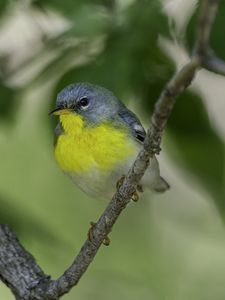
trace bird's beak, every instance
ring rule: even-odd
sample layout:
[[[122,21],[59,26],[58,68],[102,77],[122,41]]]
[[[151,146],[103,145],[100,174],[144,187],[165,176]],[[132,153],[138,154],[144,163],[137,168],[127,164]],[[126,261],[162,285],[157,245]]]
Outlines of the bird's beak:
[[[69,108],[62,108],[60,107],[55,109],[50,112],[49,111],[49,115],[63,115],[71,113],[71,109]]]

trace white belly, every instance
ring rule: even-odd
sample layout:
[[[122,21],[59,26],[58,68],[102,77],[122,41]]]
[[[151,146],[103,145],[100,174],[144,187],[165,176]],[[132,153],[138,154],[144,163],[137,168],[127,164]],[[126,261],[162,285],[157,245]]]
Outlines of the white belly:
[[[112,171],[103,170],[99,168],[93,168],[90,172],[86,173],[67,173],[74,183],[80,187],[80,189],[92,197],[96,198],[105,199],[107,200],[111,198],[116,191],[116,185],[118,181],[121,177],[127,173],[129,166],[129,164],[125,162],[123,165],[117,166],[117,168]]]
[[[122,176],[127,174],[128,171],[136,157],[134,156],[125,161],[116,167],[113,171],[109,171],[103,170],[97,167],[97,166],[87,173],[66,173],[79,188],[89,195],[94,198],[104,199],[108,200],[112,198],[112,197],[116,191],[116,186],[118,181]],[[165,191],[168,187],[167,183],[163,180],[161,178],[159,174],[159,168],[157,158],[153,157],[150,162],[150,165],[147,170],[141,181],[141,184],[145,190],[146,187],[156,191]]]

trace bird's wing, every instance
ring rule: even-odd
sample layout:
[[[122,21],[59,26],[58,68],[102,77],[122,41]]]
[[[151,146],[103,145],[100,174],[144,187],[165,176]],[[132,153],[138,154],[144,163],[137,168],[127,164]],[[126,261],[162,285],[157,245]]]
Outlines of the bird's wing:
[[[129,127],[131,133],[135,138],[138,142],[143,143],[146,135],[146,133],[141,123],[135,114],[126,108],[123,109],[122,108],[118,114],[122,122],[126,124],[125,125]]]
[[[150,163],[148,168],[146,174],[142,180],[142,183],[147,186],[153,191],[159,193],[164,192],[170,188],[170,186],[166,180],[162,177],[160,175],[160,170],[159,163],[155,155],[150,159]]]
[[[56,127],[55,129],[54,136],[54,146],[56,146],[58,138],[63,132],[63,129],[61,123],[59,122]]]
[[[163,192],[169,189],[169,185],[166,180],[161,177],[160,174],[159,164],[155,156],[153,156],[150,160],[150,164],[146,173],[143,180],[146,181],[146,186],[147,186],[152,190],[156,192]],[[146,133],[144,129],[139,120],[134,113],[124,107],[119,113],[119,116],[121,120],[125,125],[129,127],[131,133],[135,138],[138,142],[143,143],[146,135]],[[145,186],[145,184],[142,180],[142,184],[143,182]]]

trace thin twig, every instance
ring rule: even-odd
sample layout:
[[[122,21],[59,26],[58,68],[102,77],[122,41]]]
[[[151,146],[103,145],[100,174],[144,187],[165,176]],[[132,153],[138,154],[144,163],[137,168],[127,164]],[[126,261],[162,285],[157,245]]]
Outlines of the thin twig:
[[[225,76],[225,63],[223,60],[216,56],[212,49],[208,48],[207,52],[205,52],[205,54],[203,58],[202,59],[202,64],[201,64],[203,68],[207,69],[207,70],[217,74]]]
[[[201,66],[206,69],[210,71],[221,75],[225,75],[225,63],[222,59],[218,58],[210,46],[210,40],[211,32],[216,15],[218,10],[218,6],[221,0],[205,0],[201,2],[201,7],[199,19],[199,25],[197,28],[196,44],[195,45],[194,56],[198,56],[201,61]]]
[[[121,213],[129,202],[140,180],[148,167],[150,158],[155,154],[159,154],[162,134],[168,119],[175,103],[176,97],[180,95],[191,83],[198,68],[208,64],[208,65],[222,73],[225,69],[218,59],[215,63],[215,57],[211,55],[211,59],[206,63],[205,59],[209,58],[209,41],[212,25],[215,18],[219,0],[206,0],[202,2],[199,26],[196,41],[196,50],[190,62],[185,65],[170,81],[162,92],[160,97],[155,106],[151,121],[150,127],[147,133],[143,149],[141,150],[119,189],[118,189],[110,202],[92,230],[92,240],[87,239],[81,249],[79,253],[72,264],[58,280],[50,281],[49,279],[36,264],[34,260],[21,245],[7,226],[0,225],[0,276],[5,283],[10,287],[18,300],[56,300],[69,291],[72,287],[76,285],[93,260],[104,240],[111,231],[114,224]],[[15,271],[16,277],[10,273],[13,267],[19,270],[19,274]],[[21,295],[21,286],[25,288],[26,296]],[[32,274],[24,277],[24,275],[29,274],[29,266]],[[10,262],[10,264],[4,264],[5,260]],[[32,282],[32,278],[39,278],[37,279]]]
[[[210,41],[210,36],[212,28],[218,9],[218,7],[220,0],[203,0],[205,1],[201,1],[201,8],[199,18],[199,24],[197,28],[196,47],[198,52],[203,52],[203,56],[205,51],[209,47]]]

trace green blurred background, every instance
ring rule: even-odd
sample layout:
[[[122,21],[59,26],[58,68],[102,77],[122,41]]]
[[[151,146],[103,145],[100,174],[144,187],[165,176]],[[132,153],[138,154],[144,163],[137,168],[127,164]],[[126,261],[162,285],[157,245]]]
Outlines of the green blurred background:
[[[53,108],[57,92],[67,84],[79,81],[89,81],[109,88],[137,113],[147,128],[153,106],[165,84],[176,69],[187,61],[194,42],[198,1],[169,0],[161,2],[156,0],[96,0],[88,1],[26,0],[16,1],[0,0],[0,221],[11,225],[24,245],[35,257],[45,272],[57,278],[71,262],[85,240],[90,221],[96,221],[107,203],[89,198],[76,188],[57,167],[53,157],[53,129],[56,121],[48,117],[48,111]],[[220,76],[201,70],[190,89],[179,98],[164,135],[162,153],[159,158],[162,174],[171,183],[171,190],[161,196],[146,193],[138,203],[131,203],[118,221],[111,235],[111,247],[102,247],[93,263],[76,288],[62,299],[69,300],[105,299],[110,300],[118,299],[129,300],[143,299],[154,300],[225,300],[225,230],[224,226],[225,216],[224,159],[225,123],[224,114],[225,79]],[[213,48],[221,57],[225,59],[225,40],[224,35],[225,5],[222,1],[211,39]],[[10,300],[15,299],[4,285],[0,283],[0,300]]]

